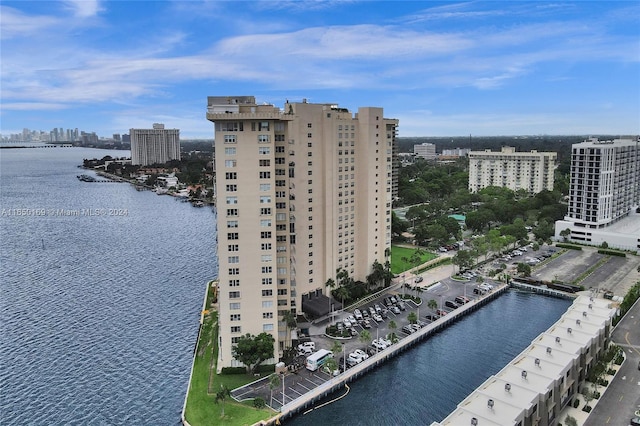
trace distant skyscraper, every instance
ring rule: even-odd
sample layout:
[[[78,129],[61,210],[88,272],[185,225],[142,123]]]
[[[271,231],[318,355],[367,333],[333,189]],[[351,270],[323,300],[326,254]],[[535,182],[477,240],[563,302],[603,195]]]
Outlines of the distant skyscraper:
[[[257,104],[254,96],[208,97],[207,119],[215,123],[215,160],[218,218],[219,300],[220,346],[218,367],[242,365],[232,357],[232,348],[240,336],[265,332],[275,337],[276,358],[289,343],[291,336],[282,320],[284,314],[306,312],[312,317],[327,314],[331,308],[326,281],[336,279],[337,270],[344,270],[352,279],[366,282],[375,261],[382,265],[388,260],[391,241],[391,214],[393,191],[393,154],[398,120],[383,118],[383,108],[361,107],[356,114],[332,104],[286,103],[282,110],[273,105]]]
[[[489,186],[505,187],[515,191],[523,189],[532,194],[538,193],[544,190],[552,191],[554,186],[554,174],[557,155],[555,152],[516,152],[514,147],[503,147],[501,152],[494,152],[490,150],[469,152],[469,192],[476,192]]]
[[[152,129],[130,129],[131,149],[132,165],[141,165],[164,164],[171,160],[181,160],[179,129],[165,129],[164,124],[154,123]]]
[[[577,144],[572,145],[571,176],[568,212],[564,219],[555,223],[555,238],[561,242],[566,237],[560,234],[567,229],[571,232],[566,238],[571,241],[600,245],[605,242],[612,247],[640,251],[640,216],[636,211],[640,203],[640,138],[618,139],[606,141],[600,141],[596,138]]]

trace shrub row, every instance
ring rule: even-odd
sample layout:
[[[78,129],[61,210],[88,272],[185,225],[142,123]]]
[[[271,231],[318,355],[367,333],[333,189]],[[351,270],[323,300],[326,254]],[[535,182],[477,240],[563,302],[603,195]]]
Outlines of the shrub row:
[[[625,253],[621,251],[609,249],[599,249],[598,252],[600,254],[616,256],[622,257],[626,257],[626,253]]]
[[[224,375],[245,374],[247,373],[247,369],[244,367],[223,367],[220,374]],[[270,373],[275,371],[275,364],[267,364],[263,365],[259,365],[256,370],[261,373]]]
[[[570,249],[577,250],[582,250],[582,247],[578,245],[571,244],[565,243],[556,243],[556,245],[557,247]]]

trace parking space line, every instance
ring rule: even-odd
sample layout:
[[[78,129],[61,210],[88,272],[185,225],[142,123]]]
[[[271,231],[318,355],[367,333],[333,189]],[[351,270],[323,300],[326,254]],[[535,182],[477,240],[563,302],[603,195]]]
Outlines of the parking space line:
[[[300,382],[299,382],[296,384],[302,387],[308,391],[310,391],[310,388],[308,388],[305,386]]]
[[[303,394],[299,392],[294,388],[290,388],[290,390],[296,393],[300,396],[304,395]]]
[[[317,386],[318,384],[311,380],[309,379],[311,378],[305,378],[305,380],[306,380],[313,384],[313,385]]]

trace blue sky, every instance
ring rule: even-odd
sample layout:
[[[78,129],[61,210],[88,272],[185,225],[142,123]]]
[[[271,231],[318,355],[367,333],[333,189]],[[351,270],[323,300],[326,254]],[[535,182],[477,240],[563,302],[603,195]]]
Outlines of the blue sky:
[[[360,106],[382,106],[387,117],[400,119],[400,136],[579,134],[640,134],[640,3],[636,1],[525,2],[515,1],[466,2],[378,1],[111,1],[3,1],[0,5],[1,75],[1,134],[6,135],[27,129],[48,130],[58,127],[95,131],[101,136],[127,132],[131,128],[148,128],[156,121],[181,130],[181,138],[213,138],[213,126],[205,117],[207,95],[255,95],[258,101],[283,106],[284,100],[335,103],[355,111]]]

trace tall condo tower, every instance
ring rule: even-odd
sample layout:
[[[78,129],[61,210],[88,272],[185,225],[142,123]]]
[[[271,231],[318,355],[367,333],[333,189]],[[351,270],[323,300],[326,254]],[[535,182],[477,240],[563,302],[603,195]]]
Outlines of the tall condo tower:
[[[141,165],[164,164],[171,160],[181,160],[179,129],[165,129],[164,124],[154,123],[152,129],[130,129],[131,149],[132,165]]]
[[[286,101],[283,110],[273,105],[256,103],[255,96],[208,96],[207,119],[215,123],[215,144],[219,277],[219,367],[242,365],[232,355],[232,347],[240,336],[248,333],[255,335],[265,332],[272,334],[276,341],[275,354],[279,354],[290,345],[290,335],[282,318],[287,311],[299,315],[304,309],[305,298],[330,294],[325,282],[336,279],[337,270],[344,270],[355,280],[365,281],[375,261],[383,265],[388,259],[391,242],[391,215],[394,175],[394,149],[398,120],[384,118],[382,107],[361,107],[356,114],[336,105]]]

